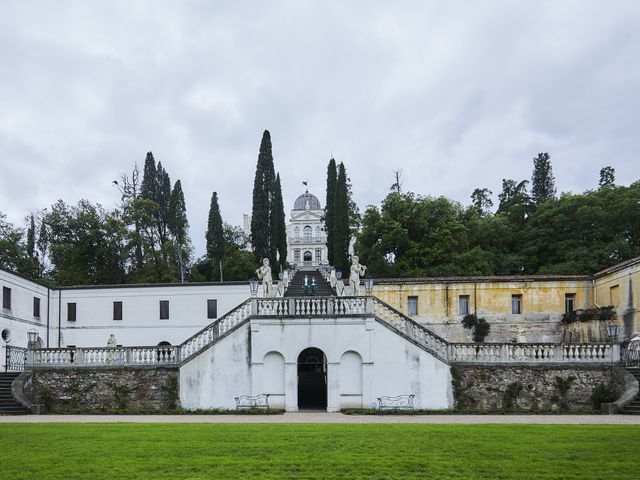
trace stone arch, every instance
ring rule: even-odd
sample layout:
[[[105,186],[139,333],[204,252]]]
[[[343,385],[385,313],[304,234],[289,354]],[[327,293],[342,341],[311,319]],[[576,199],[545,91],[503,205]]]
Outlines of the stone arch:
[[[361,355],[357,352],[350,350],[343,353],[340,361],[339,374],[340,402],[340,408],[363,408],[363,384],[362,359]]]
[[[260,393],[269,394],[269,405],[273,408],[285,408],[285,363],[284,356],[280,353],[276,351],[270,351],[264,356],[263,363],[263,384],[262,392],[254,392],[255,394]]]
[[[301,351],[297,359],[298,387],[298,409],[327,409],[327,358],[323,351],[318,348],[310,347]]]

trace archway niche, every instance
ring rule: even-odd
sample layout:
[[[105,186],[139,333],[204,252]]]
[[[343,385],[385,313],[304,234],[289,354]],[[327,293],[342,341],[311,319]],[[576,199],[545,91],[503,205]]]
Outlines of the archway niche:
[[[285,366],[284,357],[278,352],[273,351],[266,354],[263,361],[263,388],[261,393],[269,394],[269,404],[271,408],[285,408]]]
[[[313,409],[318,410],[327,408],[327,363],[325,354],[318,348],[311,347],[302,351],[298,357],[298,410]]]
[[[339,370],[340,400],[340,408],[363,408],[363,387],[362,360],[361,356],[355,351],[347,351],[342,355]]]
[[[303,260],[305,265],[311,265],[312,263],[312,252],[310,251],[305,251],[303,255]]]

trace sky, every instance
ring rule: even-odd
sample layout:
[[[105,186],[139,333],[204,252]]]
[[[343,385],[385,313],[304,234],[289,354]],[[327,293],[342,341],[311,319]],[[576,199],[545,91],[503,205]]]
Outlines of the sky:
[[[118,206],[120,197],[112,181],[142,165],[149,150],[175,180],[181,179],[196,257],[202,255],[211,192],[217,191],[224,222],[240,226],[243,213],[250,213],[253,181],[262,131],[271,131],[275,169],[281,173],[286,213],[307,182],[324,206],[327,164],[331,156],[345,164],[359,209],[380,204],[394,182],[393,171],[402,170],[402,189],[423,195],[444,196],[468,204],[475,187],[490,188],[496,205],[503,178],[530,179],[534,157],[540,152],[550,152],[558,192],[578,192],[596,188],[601,167],[614,166],[617,183],[627,185],[640,178],[640,1],[627,1],[345,1],[68,1],[44,2],[4,0],[0,17],[0,209],[14,225],[25,225],[25,217],[62,199],[72,204],[84,198],[110,209]]]

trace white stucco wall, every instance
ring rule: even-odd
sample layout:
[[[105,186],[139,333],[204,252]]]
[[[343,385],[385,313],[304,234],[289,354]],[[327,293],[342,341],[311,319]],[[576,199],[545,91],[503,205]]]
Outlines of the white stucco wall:
[[[242,394],[269,393],[271,406],[283,407],[288,411],[298,411],[298,356],[305,348],[314,347],[323,351],[327,360],[327,411],[335,411],[350,407],[368,407],[381,395],[415,394],[414,407],[438,409],[451,407],[453,402],[449,367],[440,361],[372,319],[328,319],[251,320],[250,327],[245,327],[225,338],[180,369],[181,402],[184,408],[233,408],[233,397]]]
[[[184,365],[180,369],[180,402],[182,407],[188,409],[235,408],[236,404],[234,397],[245,394],[251,394],[251,374],[249,360],[249,325],[245,325],[221,340]]]

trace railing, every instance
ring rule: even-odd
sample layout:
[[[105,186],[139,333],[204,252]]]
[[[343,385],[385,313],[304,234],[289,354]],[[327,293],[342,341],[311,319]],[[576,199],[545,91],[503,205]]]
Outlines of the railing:
[[[114,348],[102,347],[59,348],[35,349],[33,355],[33,364],[28,366],[53,368],[58,367],[83,367],[138,366],[170,366],[177,365],[180,360],[180,352],[178,346],[160,346],[154,347],[144,346],[136,347],[118,347]]]
[[[201,350],[217,341],[251,316],[251,300],[247,300],[213,323],[201,330],[181,344],[180,349],[180,354],[181,362],[183,362],[200,352]],[[277,301],[282,299],[272,299]]]
[[[634,340],[632,341],[627,341],[625,342],[621,352],[621,358],[622,362],[625,367],[640,367],[640,341]]]
[[[25,367],[25,363],[27,351],[27,348],[23,347],[18,347],[14,346],[6,345],[5,349],[5,372],[16,371],[23,371]]]
[[[450,362],[473,363],[534,363],[538,364],[545,363],[611,363],[619,360],[619,350],[617,345],[608,343],[555,344],[549,343],[524,343],[502,344],[493,343],[455,344],[451,343],[449,349],[449,358]]]
[[[306,296],[304,297],[288,297],[282,298],[260,299],[255,300],[257,304],[256,317],[272,317],[276,316],[295,317],[302,317],[327,316],[336,317],[366,315],[367,311],[367,297],[320,297]]]
[[[373,312],[377,318],[381,320],[387,324],[443,361],[448,362],[448,347],[449,343],[443,338],[432,332],[394,308],[375,297],[369,297],[373,299]]]

